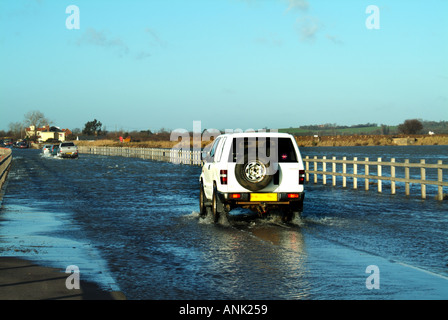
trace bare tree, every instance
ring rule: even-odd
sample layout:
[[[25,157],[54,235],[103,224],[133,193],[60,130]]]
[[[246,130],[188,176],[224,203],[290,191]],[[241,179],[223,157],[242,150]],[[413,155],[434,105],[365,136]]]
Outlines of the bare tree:
[[[19,122],[12,122],[8,124],[9,130],[9,131],[11,134],[15,139],[20,138],[22,138],[22,131],[24,128],[24,127],[23,123]]]
[[[32,137],[33,140],[37,139],[36,138],[37,130],[38,128],[43,126],[49,124],[49,120],[46,118],[42,112],[35,110],[36,111],[31,111],[27,112],[24,116],[24,122],[25,126],[29,127],[30,126],[34,126],[34,131]]]

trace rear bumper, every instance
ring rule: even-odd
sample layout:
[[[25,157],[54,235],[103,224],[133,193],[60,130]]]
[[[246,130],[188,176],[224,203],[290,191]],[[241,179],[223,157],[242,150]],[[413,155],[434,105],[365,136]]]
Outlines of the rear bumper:
[[[78,157],[78,153],[71,153],[73,154],[67,153],[61,153],[57,155],[62,158],[76,158]]]
[[[251,193],[236,193],[241,196],[235,199],[231,197],[234,193],[228,193],[218,192],[218,195],[223,203],[238,205],[288,205],[296,203],[302,202],[305,196],[305,192],[293,192],[293,194],[297,194],[299,196],[296,198],[289,198],[288,195],[292,193],[277,193],[277,201],[251,201],[250,198]]]

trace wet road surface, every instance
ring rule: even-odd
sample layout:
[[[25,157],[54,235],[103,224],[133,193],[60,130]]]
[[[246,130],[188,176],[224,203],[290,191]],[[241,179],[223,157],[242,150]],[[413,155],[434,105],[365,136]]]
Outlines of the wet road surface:
[[[233,212],[228,220],[215,225],[209,217],[201,219],[198,214],[198,179],[200,168],[138,159],[81,154],[78,160],[42,157],[40,150],[14,150],[14,158],[0,213],[0,255],[26,257],[53,267],[64,269],[69,265],[78,265],[82,276],[107,288],[123,292],[128,299],[385,299],[448,299],[448,203],[402,196],[308,184],[303,217],[285,225],[275,218],[260,219],[243,210]],[[365,271],[372,264],[379,269],[379,289],[367,289],[366,282],[370,274]]]

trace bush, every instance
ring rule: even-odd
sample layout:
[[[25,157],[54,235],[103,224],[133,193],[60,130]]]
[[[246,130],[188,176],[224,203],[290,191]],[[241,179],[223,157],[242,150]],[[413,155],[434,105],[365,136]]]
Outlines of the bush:
[[[399,125],[398,127],[398,131],[401,133],[406,134],[416,134],[420,132],[423,128],[423,126],[421,122],[419,120],[415,119],[410,119],[412,120],[405,120],[405,122],[404,123]]]

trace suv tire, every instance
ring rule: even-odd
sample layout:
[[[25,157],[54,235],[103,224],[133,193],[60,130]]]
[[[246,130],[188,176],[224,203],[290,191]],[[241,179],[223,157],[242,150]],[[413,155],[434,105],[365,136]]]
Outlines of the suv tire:
[[[235,169],[235,175],[236,179],[241,186],[251,191],[258,191],[267,187],[272,180],[273,176],[272,167],[269,162],[261,158],[257,158],[257,159],[249,161],[246,158],[243,164],[236,164]]]
[[[213,189],[212,204],[212,210],[213,220],[216,224],[218,222],[221,215],[222,214],[225,212],[223,203],[222,202],[219,197],[216,186],[216,184]]]
[[[207,213],[207,209],[205,203],[205,196],[202,181],[200,184],[199,207],[199,213],[200,217],[205,217]]]
[[[285,222],[290,222],[296,218],[300,218],[303,210],[303,199],[298,202],[290,205],[286,208],[283,210],[282,219]]]

